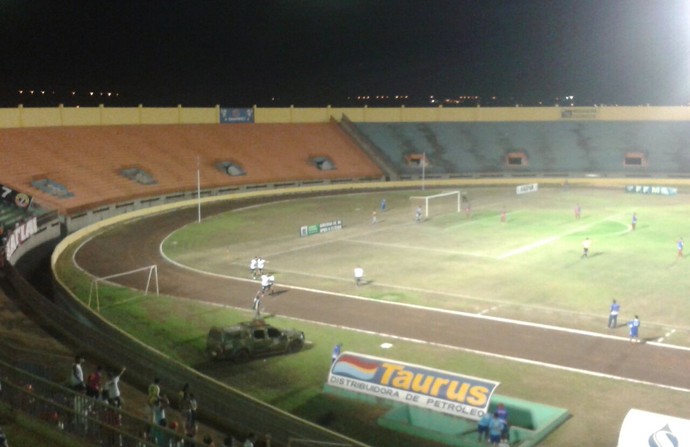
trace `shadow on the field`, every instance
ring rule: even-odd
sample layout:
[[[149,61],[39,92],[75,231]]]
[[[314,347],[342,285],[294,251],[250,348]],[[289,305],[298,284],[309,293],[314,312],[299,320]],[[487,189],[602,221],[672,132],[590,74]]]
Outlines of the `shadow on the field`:
[[[276,290],[269,294],[268,296],[270,297],[274,297],[279,296],[288,292],[288,290],[287,289],[284,289],[280,290]]]

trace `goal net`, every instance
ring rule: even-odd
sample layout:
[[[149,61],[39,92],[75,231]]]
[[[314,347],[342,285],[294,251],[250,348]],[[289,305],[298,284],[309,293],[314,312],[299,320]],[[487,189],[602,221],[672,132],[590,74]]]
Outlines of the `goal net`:
[[[144,286],[144,296],[148,295],[152,282],[155,288],[155,294],[159,296],[159,286],[157,269],[157,265],[152,265],[133,270],[93,279],[91,283],[88,302],[88,306],[91,307],[93,301],[95,301],[97,311],[100,311],[100,301],[99,286],[103,283],[113,283],[109,280],[120,277],[129,276],[138,276],[141,280],[141,285]]]
[[[462,195],[461,191],[451,191],[425,196],[410,196],[410,202],[415,214],[419,209],[422,218],[426,219],[444,214],[453,213],[459,213],[462,208]]]

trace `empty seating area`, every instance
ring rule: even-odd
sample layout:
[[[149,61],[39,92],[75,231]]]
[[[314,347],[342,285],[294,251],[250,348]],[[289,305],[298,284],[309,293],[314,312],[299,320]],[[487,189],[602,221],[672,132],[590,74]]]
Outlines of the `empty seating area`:
[[[429,164],[426,168],[428,173],[470,173],[475,174],[501,172],[572,173],[596,172],[627,175],[666,174],[670,175],[690,173],[690,123],[685,121],[660,122],[648,121],[605,122],[601,121],[555,121],[551,122],[471,122],[417,123],[357,123],[356,127],[396,163],[401,173],[414,173],[419,171],[419,166],[407,164],[411,154],[426,154]],[[507,160],[508,154],[524,154],[524,163],[510,164]]]
[[[273,124],[112,126],[0,129],[0,147],[4,168],[0,181],[15,189],[32,195],[37,202],[45,207],[67,212],[133,199],[196,189],[198,163],[202,188],[220,188],[234,185],[357,178],[380,178],[383,172],[333,123],[321,124]],[[216,168],[225,161],[242,167],[246,175],[233,176]],[[320,156],[332,161],[334,169],[319,169],[312,161]],[[60,185],[68,192],[60,197],[46,188],[51,185]],[[135,172],[134,178],[123,174]]]

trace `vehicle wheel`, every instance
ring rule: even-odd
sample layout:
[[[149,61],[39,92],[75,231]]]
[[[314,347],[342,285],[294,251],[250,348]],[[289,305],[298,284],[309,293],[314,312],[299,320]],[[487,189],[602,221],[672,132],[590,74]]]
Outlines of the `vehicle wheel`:
[[[250,358],[249,353],[247,350],[240,350],[235,356],[235,361],[238,363],[243,363],[247,362]]]
[[[290,344],[289,343],[287,350],[288,353],[295,353],[299,351],[302,347],[302,344],[298,342],[294,342]]]

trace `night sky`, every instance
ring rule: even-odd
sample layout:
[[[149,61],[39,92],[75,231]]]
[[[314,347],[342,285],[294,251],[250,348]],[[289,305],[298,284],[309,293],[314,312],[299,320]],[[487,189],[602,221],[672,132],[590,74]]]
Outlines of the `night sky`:
[[[678,105],[690,103],[690,0],[445,0],[278,0],[274,1],[152,0],[0,0],[0,106],[101,103],[108,105],[183,106],[286,106],[352,105],[358,95],[408,95],[402,103],[410,106],[428,104],[429,97],[479,96],[481,104],[489,106],[492,96],[509,103],[554,105],[554,98],[573,95],[576,105],[608,104],[631,105]],[[90,91],[107,96],[89,99],[85,94]]]

